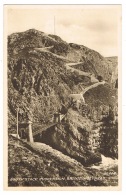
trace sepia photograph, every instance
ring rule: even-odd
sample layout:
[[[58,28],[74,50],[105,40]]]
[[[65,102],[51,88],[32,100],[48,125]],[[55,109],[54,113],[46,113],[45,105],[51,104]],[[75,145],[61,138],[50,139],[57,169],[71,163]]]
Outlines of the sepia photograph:
[[[78,189],[97,190],[102,189],[107,190],[120,189],[121,177],[121,127],[120,120],[121,114],[120,110],[121,70],[121,5],[116,5],[111,5],[4,5],[4,40],[5,46],[4,51],[5,63],[4,68],[5,100],[6,115],[4,129],[4,142],[6,153],[4,160],[5,164],[4,169],[6,179],[5,184],[7,189],[12,188],[13,190],[34,189],[69,189]]]

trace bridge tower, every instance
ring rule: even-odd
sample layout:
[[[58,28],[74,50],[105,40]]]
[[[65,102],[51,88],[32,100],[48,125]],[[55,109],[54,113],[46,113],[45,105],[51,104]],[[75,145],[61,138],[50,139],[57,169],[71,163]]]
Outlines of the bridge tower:
[[[28,140],[26,141],[33,142],[34,142],[33,137],[32,127],[32,123],[29,119],[28,123],[29,127],[28,125]]]
[[[60,123],[62,118],[60,117],[62,117],[61,113],[58,113],[58,112],[54,114],[54,122],[56,123]]]

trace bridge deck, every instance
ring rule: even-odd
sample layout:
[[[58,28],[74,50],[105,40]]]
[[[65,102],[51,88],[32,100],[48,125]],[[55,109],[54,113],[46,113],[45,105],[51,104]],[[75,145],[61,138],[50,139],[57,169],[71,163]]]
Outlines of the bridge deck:
[[[57,124],[59,124],[59,122],[55,123],[52,123],[44,126],[40,125],[39,125],[41,129],[34,132],[33,131],[33,136],[34,136],[42,132],[47,130],[47,129],[56,125]],[[66,115],[68,113],[61,115],[61,119],[60,120],[62,121]]]
[[[33,131],[33,136],[34,136],[46,130],[51,127],[55,126],[57,123],[53,123],[43,126],[41,126],[41,129],[34,132]]]

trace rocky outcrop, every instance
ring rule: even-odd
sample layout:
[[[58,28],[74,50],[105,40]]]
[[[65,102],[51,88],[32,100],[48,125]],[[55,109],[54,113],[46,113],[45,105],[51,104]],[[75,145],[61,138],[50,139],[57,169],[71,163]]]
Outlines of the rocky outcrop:
[[[9,136],[8,149],[9,154],[8,159],[9,170],[8,171],[8,186],[12,187],[17,187],[21,186],[26,187],[32,186],[37,187],[44,187],[51,186],[49,187],[78,186],[95,186],[93,187],[100,186],[114,186],[118,185],[117,172],[117,166],[112,167],[105,170],[99,170],[94,168],[84,167],[82,164],[66,155],[65,155],[58,151],[43,143],[28,143],[15,139],[11,136]],[[111,172],[116,174],[107,176]],[[100,180],[103,176],[105,179]]]
[[[75,44],[68,44],[59,37],[54,35],[48,35],[35,29],[31,29],[22,33],[14,33],[8,37],[8,105],[9,109],[8,114],[8,121],[10,131],[12,126],[16,121],[16,110],[19,106],[19,122],[30,119],[33,121],[35,128],[38,128],[37,124],[40,124],[39,129],[43,125],[51,123],[54,115],[57,111],[65,109],[66,117],[64,122],[53,127],[42,133],[42,138],[40,135],[35,139],[46,143],[81,162],[84,165],[90,165],[93,163],[102,161],[97,149],[98,147],[94,150],[91,144],[92,139],[95,140],[95,138],[91,138],[91,131],[98,129],[93,127],[95,122],[99,118],[104,106],[113,105],[117,103],[117,88],[111,88],[111,81],[111,69],[109,69],[110,61],[99,54],[99,53],[84,46]],[[89,90],[83,96],[81,93],[81,99],[85,98],[85,102],[78,102],[71,100],[71,94],[79,94],[94,83],[103,81],[101,80],[106,80],[106,83]],[[76,67],[74,65],[74,71],[72,71],[66,67],[66,64],[80,62]],[[86,103],[88,108],[87,114],[83,109],[81,104],[85,104]],[[81,72],[75,70],[75,68],[84,72],[83,74],[78,74]],[[91,74],[96,79],[92,83]]]
[[[92,164],[97,163],[101,161],[101,156],[98,152],[94,153],[94,143],[91,141],[94,140],[94,129],[92,133],[93,122],[86,118],[81,116],[78,112],[71,109],[70,108],[66,116],[66,120],[57,125],[52,127],[41,133],[41,135],[36,136],[35,141],[38,141],[43,142],[64,153],[75,159],[80,162],[84,165],[88,166]]]
[[[110,57],[106,58],[108,62],[109,66],[109,74],[111,75],[111,79],[112,87],[114,88],[118,88],[118,58],[116,57]]]

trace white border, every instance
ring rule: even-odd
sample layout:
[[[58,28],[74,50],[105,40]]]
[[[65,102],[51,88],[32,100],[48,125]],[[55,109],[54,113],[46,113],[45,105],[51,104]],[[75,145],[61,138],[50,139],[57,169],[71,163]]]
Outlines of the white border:
[[[122,191],[111,192],[103,191],[105,192],[97,191],[92,192],[90,191],[85,191],[86,195],[94,193],[99,194],[103,193],[104,194],[108,193],[109,194],[126,194],[126,154],[125,150],[126,146],[126,118],[125,120],[126,114],[126,64],[126,0],[84,0],[64,0],[60,1],[56,0],[45,0],[47,1],[39,0],[4,0],[0,0],[0,50],[0,93],[1,91],[0,95],[0,133],[1,131],[0,138],[1,147],[0,150],[0,154],[3,156],[3,108],[3,59],[3,5],[6,4],[122,4],[122,143],[122,158],[123,156],[122,163]],[[3,178],[4,177],[0,176],[0,193],[1,195],[1,191],[4,194],[8,193],[10,194],[14,193],[18,193],[16,192],[9,192],[11,191],[6,192],[2,190],[3,188]],[[3,173],[3,158],[0,161],[0,173]],[[18,192],[20,194],[23,193],[42,193],[37,191],[35,192],[31,191],[29,191],[25,192]],[[63,194],[65,192],[61,191],[60,192],[56,191],[58,192],[50,192],[51,193],[55,193],[59,194],[59,193]],[[77,192],[78,191],[74,191],[72,192],[67,192],[70,193],[83,193],[83,191]],[[44,193],[48,193],[49,192],[44,192]]]

